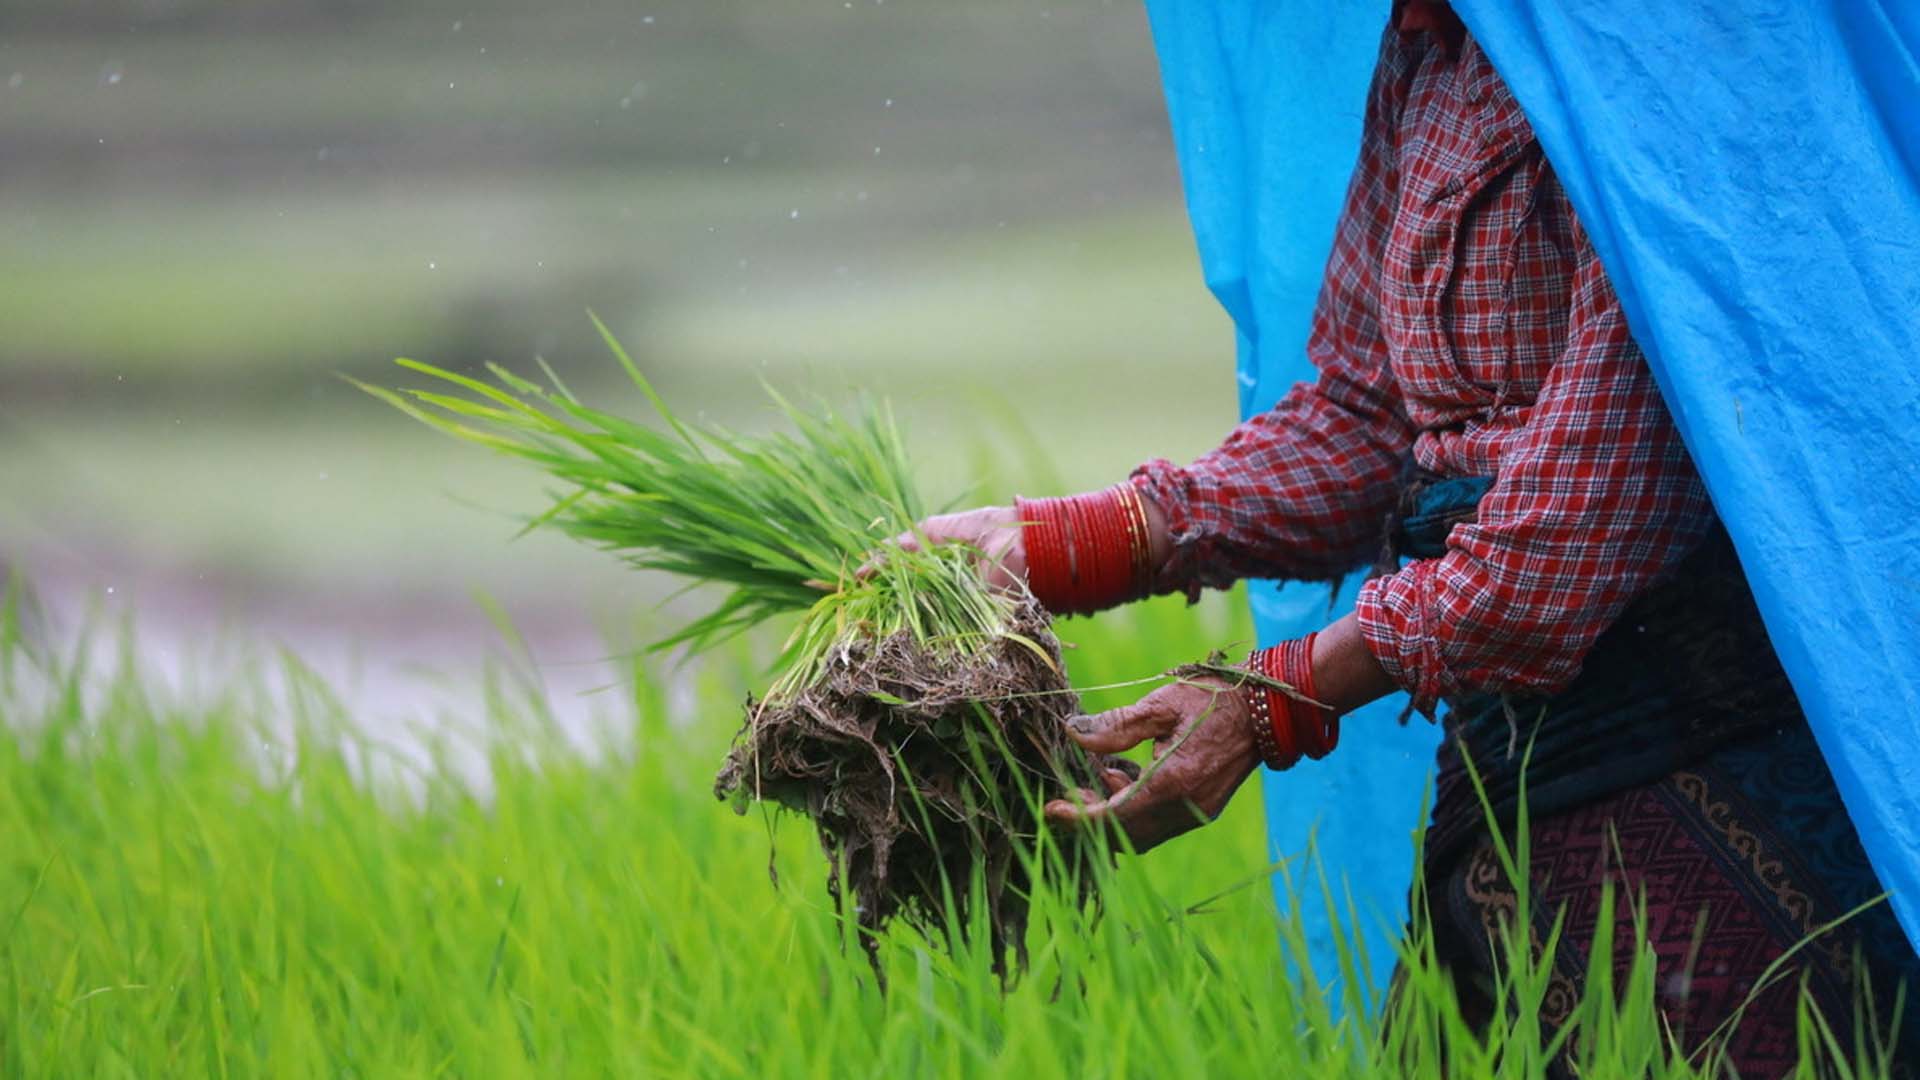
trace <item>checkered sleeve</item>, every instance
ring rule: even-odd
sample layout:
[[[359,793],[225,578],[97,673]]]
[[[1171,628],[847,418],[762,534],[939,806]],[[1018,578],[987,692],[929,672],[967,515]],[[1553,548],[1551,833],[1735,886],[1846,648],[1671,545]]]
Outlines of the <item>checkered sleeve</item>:
[[[1429,714],[1438,699],[1466,689],[1529,695],[1553,693],[1573,681],[1596,638],[1700,541],[1713,518],[1710,503],[1591,244],[1577,231],[1572,309],[1565,351],[1550,369],[1518,440],[1503,453],[1494,486],[1480,503],[1476,522],[1454,527],[1446,554],[1367,583],[1358,598],[1362,633],[1381,664]]]
[[[1359,160],[1350,182],[1312,324],[1307,354],[1319,373],[1317,382],[1297,384],[1270,410],[1243,423],[1217,448],[1184,468],[1157,459],[1134,471],[1133,482],[1164,511],[1174,546],[1157,583],[1159,590],[1197,592],[1201,586],[1224,587],[1243,577],[1335,578],[1374,557],[1413,434],[1391,370],[1377,310],[1382,252],[1393,223],[1395,160],[1391,134],[1404,91],[1390,30],[1367,102]]]

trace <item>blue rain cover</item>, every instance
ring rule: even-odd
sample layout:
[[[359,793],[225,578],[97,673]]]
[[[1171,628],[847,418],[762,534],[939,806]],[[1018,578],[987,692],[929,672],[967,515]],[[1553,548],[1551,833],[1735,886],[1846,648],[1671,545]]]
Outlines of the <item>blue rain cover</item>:
[[[1745,565],[1770,632],[1868,851],[1910,936],[1920,942],[1920,66],[1920,5],[1909,0],[1721,0],[1705,5],[1636,0],[1455,0],[1455,7],[1512,87],[1583,220]],[[1242,410],[1262,409],[1311,372],[1303,354],[1310,312],[1356,146],[1364,96],[1389,4],[1317,0],[1147,0],[1205,278],[1237,325]],[[1350,718],[1339,754],[1264,780],[1273,851],[1297,855],[1314,827],[1330,873],[1345,877],[1370,930],[1404,918],[1412,830],[1438,733],[1427,724],[1396,728],[1397,700]],[[1329,619],[1325,588],[1258,584],[1251,597],[1263,641],[1315,630]],[[1313,963],[1323,978],[1334,970],[1321,913],[1309,912],[1319,934]],[[1374,949],[1373,976],[1383,978],[1393,959]]]

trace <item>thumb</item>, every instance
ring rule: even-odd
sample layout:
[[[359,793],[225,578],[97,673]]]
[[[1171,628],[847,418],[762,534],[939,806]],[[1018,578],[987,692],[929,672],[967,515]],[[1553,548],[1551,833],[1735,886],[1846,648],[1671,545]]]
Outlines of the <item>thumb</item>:
[[[1089,716],[1077,716],[1068,722],[1070,734],[1083,748],[1092,752],[1117,754],[1144,742],[1171,734],[1178,721],[1174,712],[1153,695],[1131,705]]]

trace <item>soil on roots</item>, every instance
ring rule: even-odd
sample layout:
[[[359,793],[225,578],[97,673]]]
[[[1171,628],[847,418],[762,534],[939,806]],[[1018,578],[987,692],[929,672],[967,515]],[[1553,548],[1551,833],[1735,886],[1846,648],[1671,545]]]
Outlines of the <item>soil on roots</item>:
[[[748,716],[714,788],[722,799],[773,801],[811,816],[833,870],[829,888],[842,911],[850,899],[870,951],[877,931],[897,916],[925,929],[934,940],[972,924],[975,902],[983,904],[997,966],[1009,947],[1023,954],[1031,881],[1019,853],[1037,838],[1037,803],[1073,788],[1098,788],[1094,760],[1067,737],[1062,723],[1077,711],[1046,616],[1029,601],[1007,629],[1039,647],[1006,637],[966,659],[930,653],[905,633],[880,641],[849,640],[836,647],[822,678],[789,701],[748,703]],[[1086,859],[1106,857],[1098,839],[1062,838],[1061,850],[1071,868],[1084,872]],[[969,887],[977,867],[986,888],[976,895]],[[1083,901],[1094,875],[1078,872]]]

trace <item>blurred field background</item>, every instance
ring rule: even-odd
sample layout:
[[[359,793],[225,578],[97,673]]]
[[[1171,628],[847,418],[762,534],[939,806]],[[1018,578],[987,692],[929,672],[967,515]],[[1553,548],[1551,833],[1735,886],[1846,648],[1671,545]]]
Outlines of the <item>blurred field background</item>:
[[[1232,422],[1231,330],[1203,289],[1186,225],[1149,34],[1139,5],[1088,0],[696,0],[374,4],[357,0],[9,0],[0,14],[0,551],[68,623],[90,601],[133,606],[144,640],[164,658],[225,632],[293,645],[359,695],[406,697],[400,667],[458,667],[493,633],[474,592],[494,597],[556,672],[586,666],[610,627],[633,627],[665,590],[554,537],[507,541],[539,494],[531,477],[407,422],[335,379],[336,371],[394,381],[394,355],[468,368],[492,359],[526,371],[541,354],[584,393],[619,392],[583,312],[602,314],[678,406],[747,428],[767,419],[758,380],[839,396],[871,390],[896,400],[935,498],[993,499],[1111,481],[1145,456],[1187,457],[1211,445]]]

